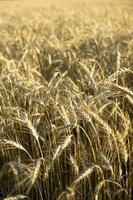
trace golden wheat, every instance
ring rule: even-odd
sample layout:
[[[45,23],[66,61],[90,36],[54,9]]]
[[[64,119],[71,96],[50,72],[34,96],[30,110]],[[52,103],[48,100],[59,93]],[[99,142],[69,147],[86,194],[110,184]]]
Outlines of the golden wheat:
[[[132,27],[133,21],[132,2],[128,0],[126,2],[118,0],[115,4],[112,0],[105,1],[101,0],[90,1],[84,0],[69,0],[41,1],[37,2],[28,0],[8,3],[7,1],[0,1],[0,98],[0,199],[10,200],[21,199],[52,200],[56,199],[61,200],[78,200],[83,199],[87,200],[118,199],[130,200],[133,199],[133,175],[132,171],[133,165],[133,136],[132,132],[133,128],[133,61],[132,57],[133,53]]]

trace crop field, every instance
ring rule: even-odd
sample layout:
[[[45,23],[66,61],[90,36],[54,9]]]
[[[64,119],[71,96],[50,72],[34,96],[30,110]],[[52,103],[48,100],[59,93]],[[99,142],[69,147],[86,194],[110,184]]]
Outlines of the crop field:
[[[44,0],[30,0],[26,1],[22,0],[4,1],[0,0],[0,5],[0,200],[18,200],[22,199],[29,200],[133,200],[133,2],[128,0],[124,1],[116,0],[93,0],[52,0],[48,1]]]

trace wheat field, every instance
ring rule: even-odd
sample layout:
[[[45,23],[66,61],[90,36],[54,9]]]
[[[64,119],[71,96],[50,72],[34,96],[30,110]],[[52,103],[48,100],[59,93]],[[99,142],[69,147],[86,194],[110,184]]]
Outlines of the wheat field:
[[[0,200],[16,200],[20,199],[31,200],[129,200],[133,199],[133,13],[133,5],[132,1],[109,0],[105,1],[95,0],[62,0],[14,1],[0,1]]]

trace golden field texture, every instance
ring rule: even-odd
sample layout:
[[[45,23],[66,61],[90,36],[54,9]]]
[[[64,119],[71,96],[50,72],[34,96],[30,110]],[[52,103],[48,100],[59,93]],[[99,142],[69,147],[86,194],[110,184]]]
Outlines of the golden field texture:
[[[133,197],[133,13],[133,5],[132,1],[100,1],[70,1],[53,0],[49,1],[0,1],[0,200],[16,200],[20,199],[35,200],[131,200]]]

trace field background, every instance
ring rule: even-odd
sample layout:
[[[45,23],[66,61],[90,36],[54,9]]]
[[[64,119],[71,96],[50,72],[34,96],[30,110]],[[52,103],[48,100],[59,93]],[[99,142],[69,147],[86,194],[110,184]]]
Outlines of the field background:
[[[4,1],[0,0],[0,5],[0,200],[15,200],[19,199],[44,200],[130,200],[133,198],[133,2],[130,0],[122,1],[104,0],[71,0],[52,0]]]

